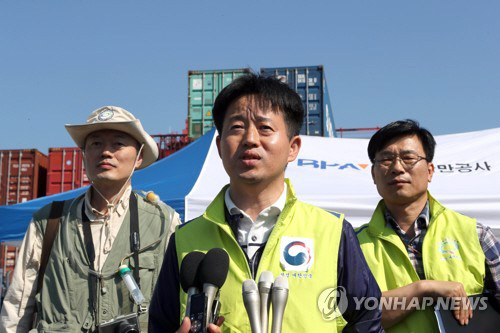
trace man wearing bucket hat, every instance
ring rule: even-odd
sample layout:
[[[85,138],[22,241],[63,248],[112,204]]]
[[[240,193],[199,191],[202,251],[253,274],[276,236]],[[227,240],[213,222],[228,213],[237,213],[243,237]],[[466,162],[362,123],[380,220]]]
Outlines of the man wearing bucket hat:
[[[118,327],[125,328],[139,325],[142,331],[147,331],[147,309],[160,268],[169,237],[179,222],[178,214],[159,200],[158,196],[150,191],[145,197],[132,191],[130,179],[135,169],[147,167],[157,159],[159,149],[152,137],[145,132],[139,120],[126,110],[113,106],[105,106],[93,112],[83,125],[66,125],[67,130],[77,145],[82,149],[87,175],[92,184],[85,193],[75,199],[51,203],[34,214],[22,244],[12,283],[6,296],[1,313],[0,332],[28,332],[34,324],[37,331],[97,332],[114,332]],[[143,295],[143,299],[133,296],[120,276],[121,265],[128,266]]]

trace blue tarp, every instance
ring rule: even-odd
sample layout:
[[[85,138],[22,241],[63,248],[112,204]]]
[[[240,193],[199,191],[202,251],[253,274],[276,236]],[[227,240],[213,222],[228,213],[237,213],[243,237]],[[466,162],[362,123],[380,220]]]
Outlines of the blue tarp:
[[[133,189],[137,191],[152,191],[159,195],[160,199],[176,210],[183,221],[185,208],[184,201],[186,196],[191,190],[198,177],[203,165],[214,134],[214,129],[186,147],[142,170],[136,171],[132,178]],[[86,191],[87,187],[74,190],[32,200],[24,203],[8,206],[0,206],[0,241],[22,239],[34,212],[45,205],[53,201],[73,198]]]

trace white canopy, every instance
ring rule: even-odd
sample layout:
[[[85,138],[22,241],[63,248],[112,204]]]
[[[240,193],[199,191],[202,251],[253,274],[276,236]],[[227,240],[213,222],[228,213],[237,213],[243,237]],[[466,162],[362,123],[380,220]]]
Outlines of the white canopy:
[[[290,178],[299,199],[323,208],[344,213],[353,226],[359,226],[368,222],[377,203],[381,199],[371,178],[371,164],[367,155],[368,139],[328,138],[303,136],[301,150],[297,159],[287,167],[286,177]],[[436,136],[437,146],[434,160],[435,174],[429,188],[433,196],[446,206],[456,211],[475,218],[480,222],[493,228],[500,228],[500,128],[459,134]],[[218,155],[214,137],[202,169],[194,186],[185,201],[185,221],[201,215],[219,191],[229,180]]]

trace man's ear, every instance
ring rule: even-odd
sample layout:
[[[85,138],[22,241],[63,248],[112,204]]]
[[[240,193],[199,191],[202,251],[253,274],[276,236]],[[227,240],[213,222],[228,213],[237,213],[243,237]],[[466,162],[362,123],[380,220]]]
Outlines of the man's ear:
[[[221,143],[221,139],[220,135],[217,135],[216,140],[216,144],[218,152],[220,158],[222,158],[221,153],[220,145]]]
[[[432,178],[434,173],[435,167],[434,169],[434,164],[431,162],[429,162],[427,166],[428,170],[428,180],[429,184],[432,180]]]
[[[142,166],[143,158],[143,151],[144,153],[143,149],[142,149],[138,158],[137,159],[136,164],[135,162],[135,167],[136,169],[140,167],[141,164]]]
[[[376,184],[374,173],[374,164],[372,164],[371,169],[371,173],[372,179],[374,184]]]
[[[295,160],[298,155],[299,152],[301,147],[301,139],[299,135],[292,137],[292,139],[290,141],[290,145],[288,158],[288,162],[291,162]]]

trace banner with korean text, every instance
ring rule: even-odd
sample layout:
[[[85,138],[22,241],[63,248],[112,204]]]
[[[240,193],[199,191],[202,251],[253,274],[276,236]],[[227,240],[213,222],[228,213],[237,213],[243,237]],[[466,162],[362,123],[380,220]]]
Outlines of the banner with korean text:
[[[301,150],[297,159],[288,165],[285,176],[290,178],[299,199],[326,209],[344,213],[349,221],[355,226],[359,226],[369,221],[375,207],[380,199],[371,176],[371,165],[367,153],[368,139],[327,138],[303,136]],[[434,161],[435,173],[429,188],[432,195],[447,207],[476,219],[480,222],[493,228],[500,228],[500,128],[458,134],[435,136],[437,143]],[[186,221],[201,214],[223,186],[230,181],[224,170],[216,148],[214,138],[202,170],[193,188],[186,198]]]

